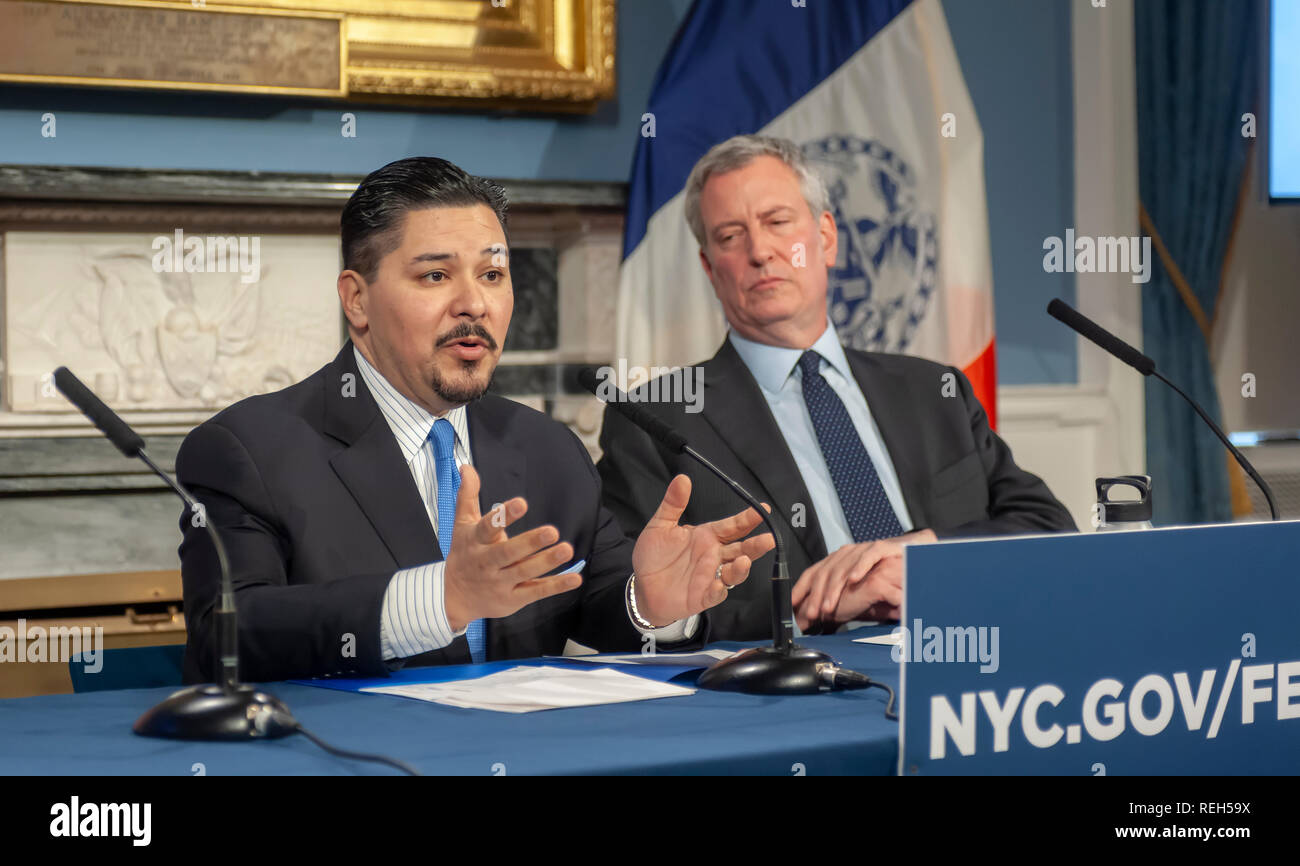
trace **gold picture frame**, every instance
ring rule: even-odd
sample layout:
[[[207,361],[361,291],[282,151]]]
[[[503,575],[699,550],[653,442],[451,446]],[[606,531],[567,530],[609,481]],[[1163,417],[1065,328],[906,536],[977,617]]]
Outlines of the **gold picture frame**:
[[[259,93],[293,92],[353,100],[486,109],[591,113],[600,101],[615,96],[615,0],[219,0],[0,0],[0,5],[27,4],[169,9],[190,15],[263,16],[289,32],[294,28],[285,21],[338,20],[340,32],[337,54],[342,72],[337,82],[315,81],[316,87],[294,90],[243,81],[232,86],[199,80],[191,84],[135,78],[41,75],[16,76],[0,69],[0,79],[153,88],[223,89]],[[321,53],[335,51],[333,46],[320,44]]]

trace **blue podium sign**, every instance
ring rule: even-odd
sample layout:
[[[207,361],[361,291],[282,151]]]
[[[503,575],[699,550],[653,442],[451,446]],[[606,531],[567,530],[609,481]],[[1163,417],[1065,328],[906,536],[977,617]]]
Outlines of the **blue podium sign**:
[[[901,662],[900,774],[1300,774],[1300,521],[1138,531],[949,542],[906,548],[906,593],[895,658]]]

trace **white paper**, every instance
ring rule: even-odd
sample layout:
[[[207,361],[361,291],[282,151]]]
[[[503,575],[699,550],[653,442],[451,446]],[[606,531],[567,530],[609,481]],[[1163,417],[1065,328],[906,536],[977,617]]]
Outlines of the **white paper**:
[[[399,696],[465,708],[520,713],[549,709],[617,703],[694,694],[694,689],[644,679],[609,668],[571,669],[546,666],[538,667],[521,666],[476,679],[442,683],[408,684],[367,688],[364,692]]]
[[[708,667],[735,654],[731,651],[721,650],[706,650],[692,653],[665,653],[643,654],[637,653],[579,656],[565,657],[571,661],[577,661],[600,665],[650,665],[702,667]]]
[[[871,644],[893,646],[900,646],[902,636],[901,632],[855,639],[854,642],[867,644]]]

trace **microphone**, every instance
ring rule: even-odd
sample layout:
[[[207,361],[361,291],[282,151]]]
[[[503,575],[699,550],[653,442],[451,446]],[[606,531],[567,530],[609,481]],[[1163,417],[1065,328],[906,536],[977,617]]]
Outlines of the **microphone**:
[[[1087,339],[1130,366],[1146,377],[1155,372],[1155,362],[1151,359],[1081,314],[1059,299],[1052,299],[1047,308],[1048,313]]]
[[[1256,483],[1264,495],[1270,510],[1272,521],[1280,518],[1271,489],[1242,453],[1232,444],[1221,429],[1201,406],[1180,388],[1157,370],[1154,361],[1057,298],[1052,300],[1047,307],[1048,313],[1082,336],[1146,376],[1154,376],[1178,393],[1196,412],[1225,446],[1243,469]]]
[[[612,382],[602,382],[593,368],[585,367],[578,371],[578,382],[599,399],[616,409],[621,414],[667,448],[674,453],[684,453],[688,448],[687,440],[666,423],[636,403],[631,402],[627,395]],[[611,393],[614,398],[612,402],[601,394],[603,389]],[[760,514],[764,510],[759,508]],[[743,496],[748,497],[747,492]]]
[[[58,367],[53,376],[56,386],[70,402],[86,415],[126,457],[135,457],[143,455],[145,445],[144,440],[65,367]]]
[[[198,685],[176,692],[141,716],[132,729],[139,735],[194,740],[237,740],[275,738],[295,733],[299,725],[286,706],[274,697],[238,682],[237,626],[230,569],[226,551],[213,525],[205,518],[201,521],[213,544],[221,572],[220,600],[214,616],[218,646],[216,684]],[[202,507],[182,485],[154,463],[146,452],[143,438],[64,366],[54,371],[55,386],[127,457],[138,457],[184,501],[192,513],[203,515]]]
[[[713,665],[700,676],[698,685],[705,688],[757,694],[812,694],[832,688],[861,688],[870,682],[864,675],[854,674],[862,680],[842,675],[855,673],[839,668],[830,655],[795,644],[790,579],[784,541],[767,511],[749,491],[689,445],[687,440],[670,425],[635,402],[612,381],[602,381],[595,370],[589,367],[578,371],[578,381],[585,388],[673,453],[687,455],[717,477],[759,514],[775,541],[773,572],[771,577],[773,646],[746,650]]]

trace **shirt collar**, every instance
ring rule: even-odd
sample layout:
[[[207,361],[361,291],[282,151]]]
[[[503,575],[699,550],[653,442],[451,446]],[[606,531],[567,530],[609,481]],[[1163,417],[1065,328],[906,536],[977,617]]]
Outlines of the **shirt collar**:
[[[353,348],[359,371],[385,419],[392,430],[408,465],[423,447],[432,428],[439,416],[434,415],[402,394],[369,362],[354,344]],[[465,427],[465,405],[454,408],[444,415],[452,424],[459,444],[464,445],[461,441]]]
[[[766,391],[776,393],[780,391],[792,373],[804,350],[768,345],[749,340],[731,330],[728,338],[761,387]],[[810,348],[815,351],[832,367],[844,377],[851,380],[852,372],[848,364],[847,357],[832,323],[828,319],[826,329]]]

